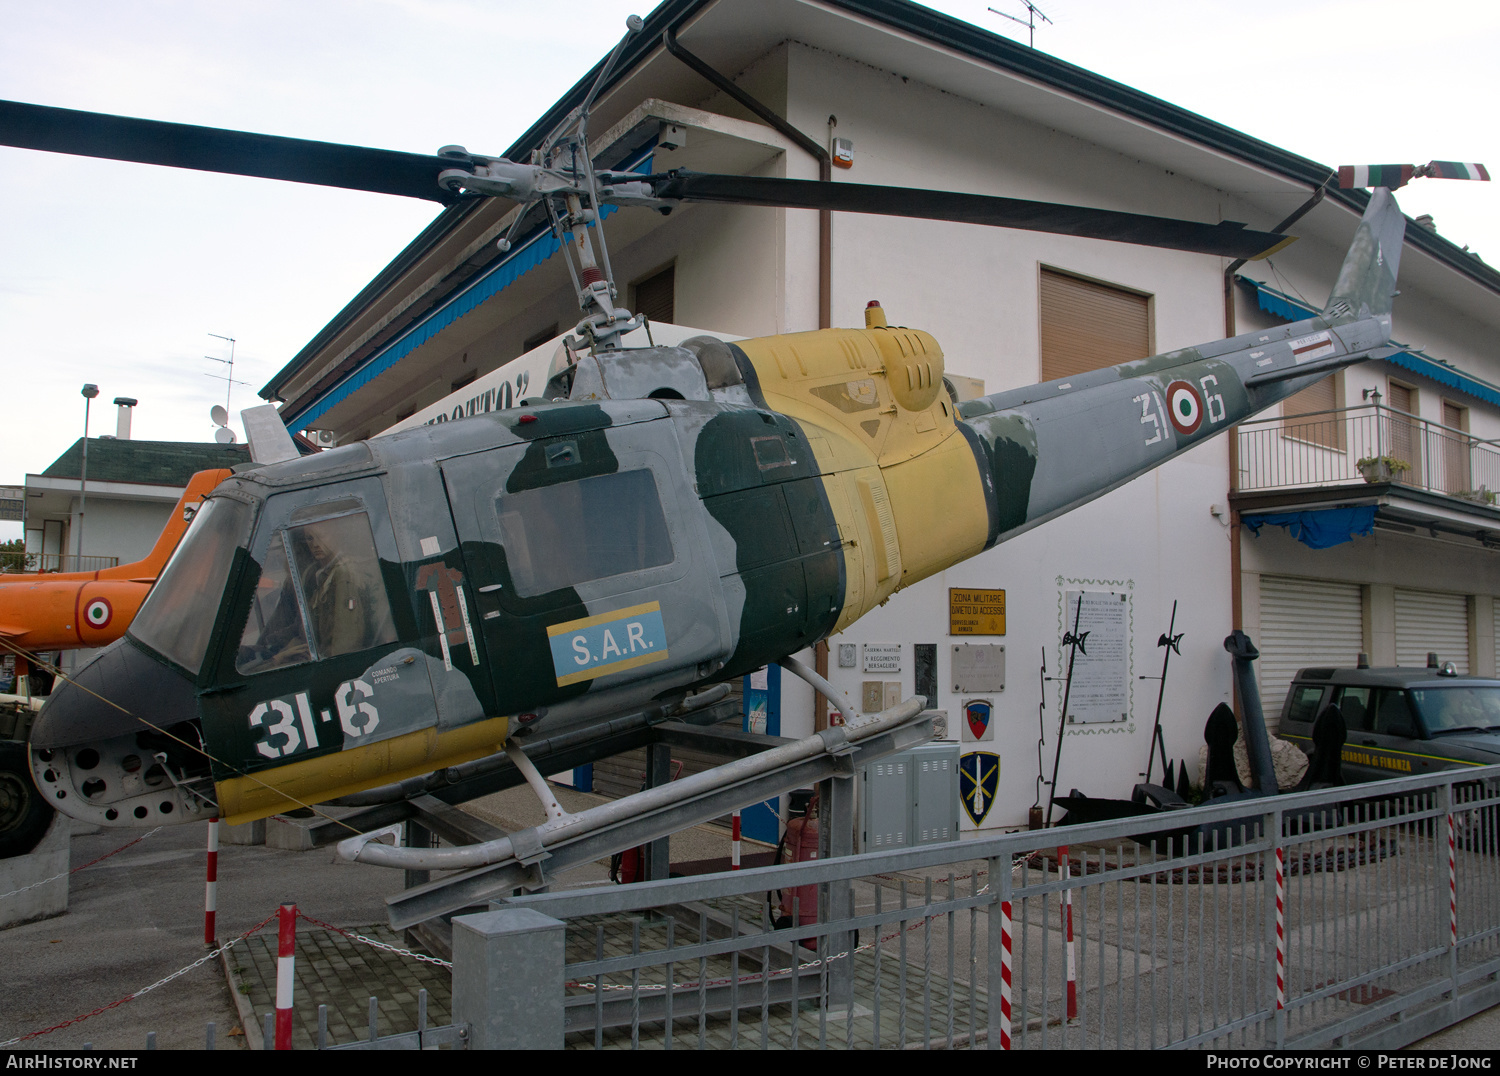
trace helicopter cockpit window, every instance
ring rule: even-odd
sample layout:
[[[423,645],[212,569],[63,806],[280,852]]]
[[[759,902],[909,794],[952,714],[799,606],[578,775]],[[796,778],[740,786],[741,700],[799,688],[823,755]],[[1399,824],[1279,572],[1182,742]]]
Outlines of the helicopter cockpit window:
[[[252,512],[250,506],[228,497],[211,497],[195,514],[187,533],[132,623],[129,633],[140,642],[196,674],[206,650],[236,550],[250,535]]]
[[[674,555],[655,480],[650,470],[640,469],[593,477],[504,495],[496,501],[500,530],[517,595],[529,597],[595,580],[672,563]]]
[[[363,650],[397,640],[367,515],[357,513],[277,531],[270,541],[235,665],[241,673],[252,673]]]
[[[285,532],[276,532],[269,543],[261,575],[256,587],[247,623],[236,660],[236,668],[241,673],[248,674],[299,663],[310,659],[311,653],[308,645],[304,621],[293,585],[285,547]]]

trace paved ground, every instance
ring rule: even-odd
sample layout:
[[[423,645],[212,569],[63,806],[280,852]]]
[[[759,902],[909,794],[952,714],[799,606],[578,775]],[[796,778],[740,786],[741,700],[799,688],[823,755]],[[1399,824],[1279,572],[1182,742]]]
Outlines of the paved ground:
[[[274,981],[274,935],[269,930],[230,951],[226,968],[211,960],[133,1000],[105,1008],[202,959],[203,825],[166,828],[72,877],[70,909],[65,916],[0,931],[0,1042],[72,1020],[71,1025],[19,1044],[23,1047],[139,1049],[153,1030],[162,1049],[202,1048],[207,1022],[216,1023],[218,1048],[246,1048],[243,1020],[259,1034],[258,1016],[269,1009]],[[337,931],[304,922],[299,943],[298,1045],[311,1045],[316,1033],[316,1003],[328,1003],[330,1040],[343,1043],[366,1034],[368,997],[379,996],[379,1029],[385,1034],[414,1027],[416,991],[429,990],[429,1025],[448,1020],[447,974],[440,968],[359,944],[340,931],[359,932],[398,946],[402,940],[385,929],[384,895],[400,883],[395,872],[337,861],[330,849],[301,852],[227,845],[220,852],[219,937],[225,940],[262,922],[285,900]],[[1500,1048],[1499,1007],[1418,1044],[1421,1049],[1462,1050]],[[673,839],[673,860],[710,859],[728,852],[724,831],[702,827]],[[533,804],[520,790],[483,801],[475,810],[506,828],[532,821]],[[73,837],[72,856],[75,867],[117,849],[133,836],[129,832],[107,831]],[[572,871],[571,885],[602,884],[607,873],[601,863]],[[741,1045],[759,1044],[758,1020],[746,1033]],[[584,794],[562,790],[566,805],[580,807]]]
[[[0,931],[0,1042],[60,1024],[114,1003],[201,959],[207,951],[203,939],[205,825],[166,827],[111,857],[72,876],[68,914]],[[267,847],[223,845],[219,855],[218,936],[224,941],[272,916],[282,902],[294,902],[303,913],[341,929],[381,928],[387,922],[383,897],[401,886],[399,871],[338,861],[330,848],[295,853]],[[202,1049],[207,1022],[216,1023],[217,1048],[245,1048],[240,1012],[219,961],[210,961],[147,994],[40,1037],[26,1040],[19,1047],[139,1049],[153,1030],[161,1049]],[[431,968],[403,958],[391,958],[304,923],[310,955],[300,968],[304,997],[332,996],[319,977],[344,980],[345,992],[330,1027],[346,1025],[364,1035],[366,998],[381,995],[384,1019],[393,1020]],[[229,966],[255,1013],[270,1006],[275,972],[255,955],[274,951],[274,922],[255,943],[230,950]],[[540,808],[524,788],[477,801],[475,812],[506,828],[541,821]],[[701,827],[673,837],[673,861],[728,855],[727,831]],[[119,848],[140,834],[133,831],[105,830],[72,838],[72,862],[75,867]],[[566,874],[568,884],[607,884],[607,866],[591,863]],[[565,806],[578,807],[585,794],[558,789]],[[446,1021],[446,1012],[434,1007],[433,1022]],[[307,1007],[315,1029],[316,999]],[[332,1041],[349,1041],[342,1031]]]

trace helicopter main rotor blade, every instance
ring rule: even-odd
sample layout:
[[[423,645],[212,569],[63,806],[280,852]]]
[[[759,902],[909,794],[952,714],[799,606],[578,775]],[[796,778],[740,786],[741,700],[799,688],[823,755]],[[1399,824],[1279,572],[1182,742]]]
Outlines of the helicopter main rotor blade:
[[[1196,252],[1232,258],[1253,259],[1270,255],[1293,240],[1284,235],[1254,231],[1234,221],[1211,224],[1125,212],[993,196],[902,187],[673,171],[651,180],[658,198],[697,202],[817,209],[941,220],[1071,235]]]
[[[437,175],[445,169],[470,167],[467,160],[228,130],[0,100],[0,144],[13,147],[321,185],[430,200],[449,205],[461,197],[438,186]]]

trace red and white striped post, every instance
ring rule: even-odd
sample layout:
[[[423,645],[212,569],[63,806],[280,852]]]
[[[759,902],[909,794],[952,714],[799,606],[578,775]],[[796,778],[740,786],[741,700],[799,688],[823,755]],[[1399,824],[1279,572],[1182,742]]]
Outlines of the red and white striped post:
[[[295,955],[295,931],[298,911],[294,904],[282,904],[279,913],[279,924],[275,1022],[275,1050],[291,1050],[293,990]]]
[[[1001,941],[1002,945],[1001,966],[1000,1015],[1000,1042],[1002,1050],[1007,1051],[1011,1050],[1011,1029],[1012,1025],[1011,1006],[1012,972],[1012,901],[1001,901]]]
[[[1275,851],[1276,953],[1276,1007],[1278,1011],[1285,1010],[1285,937],[1284,914],[1285,883],[1284,866],[1284,849],[1278,846]]]
[[[206,866],[205,915],[204,941],[207,946],[212,947],[216,944],[216,910],[217,864],[219,841],[218,820],[209,820],[208,827]]]
[[[1448,864],[1450,899],[1450,948],[1456,948],[1458,935],[1456,903],[1456,838],[1454,817],[1450,809],[1446,816],[1448,845]]]
[[[1066,992],[1067,1020],[1077,1019],[1077,994],[1075,948],[1073,928],[1072,903],[1071,888],[1064,888],[1063,893],[1063,902],[1061,910],[1066,952]],[[1059,846],[1057,850],[1060,866],[1060,876],[1065,885],[1070,878],[1069,846]]]
[[[731,825],[731,870],[741,870],[741,813],[738,809],[732,812]]]

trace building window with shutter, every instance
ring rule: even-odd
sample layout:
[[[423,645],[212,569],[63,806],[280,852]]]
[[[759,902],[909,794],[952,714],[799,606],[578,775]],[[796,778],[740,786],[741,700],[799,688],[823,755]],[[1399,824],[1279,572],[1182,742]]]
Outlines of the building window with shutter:
[[[634,313],[643,314],[652,322],[671,323],[675,321],[675,263],[636,282],[632,287],[633,297],[631,306]]]
[[[1339,397],[1339,377],[1335,374],[1324,378],[1289,397],[1282,402],[1283,435],[1290,439],[1342,451],[1346,445],[1344,415],[1335,413]]]
[[[1040,326],[1041,380],[1050,381],[1109,366],[1149,357],[1153,353],[1151,300],[1150,296],[1042,267],[1040,283]]]

